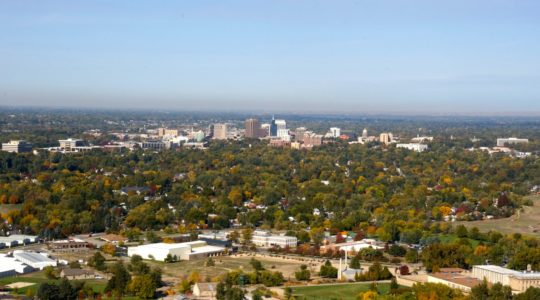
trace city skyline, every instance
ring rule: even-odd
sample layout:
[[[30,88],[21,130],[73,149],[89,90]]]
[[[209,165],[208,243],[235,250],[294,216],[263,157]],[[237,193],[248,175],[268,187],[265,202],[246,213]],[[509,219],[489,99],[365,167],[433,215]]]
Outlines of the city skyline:
[[[0,106],[170,110],[175,111],[220,111],[306,113],[328,113],[408,115],[540,115],[540,61],[537,56],[540,44],[535,37],[540,27],[538,16],[540,4],[534,1],[447,1],[443,2],[413,1],[406,4],[395,1],[346,1],[337,3],[328,1],[279,1],[273,2],[235,1],[225,4],[209,1],[190,3],[164,2],[158,5],[135,1],[91,2],[52,1],[45,4],[38,1],[17,2],[0,2],[0,37],[3,41],[0,58]]]

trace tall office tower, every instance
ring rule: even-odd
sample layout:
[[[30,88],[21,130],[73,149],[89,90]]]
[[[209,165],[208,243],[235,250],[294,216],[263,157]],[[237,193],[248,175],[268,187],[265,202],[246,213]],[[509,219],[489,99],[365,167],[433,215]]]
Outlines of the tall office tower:
[[[228,131],[228,127],[226,123],[216,123],[218,124],[214,124],[214,134],[213,138],[216,139],[221,140],[225,140],[227,139]]]
[[[362,137],[365,141],[368,137],[368,133],[367,128],[364,128],[362,133]]]
[[[340,128],[335,127],[331,127],[333,128],[330,128],[330,132],[333,138],[336,138],[340,136],[341,134]]]
[[[300,127],[295,130],[295,141],[299,142],[303,142],[304,140],[304,133],[305,133],[307,129],[304,127]]]
[[[2,151],[17,153],[31,152],[32,150],[32,144],[27,142],[24,140],[11,140],[10,142],[6,143],[2,143]]]
[[[276,121],[273,115],[272,118],[269,129],[269,136],[277,136],[277,126]]]
[[[277,129],[278,130],[283,129],[281,130],[287,129],[286,122],[285,120],[279,119],[277,120],[275,120],[275,122]]]
[[[259,121],[256,119],[250,118],[252,119],[247,119],[245,122],[245,137],[248,138],[256,138],[260,137],[260,128]]]
[[[380,136],[379,140],[380,142],[385,144],[389,144],[393,142],[393,134],[391,133],[381,133]]]

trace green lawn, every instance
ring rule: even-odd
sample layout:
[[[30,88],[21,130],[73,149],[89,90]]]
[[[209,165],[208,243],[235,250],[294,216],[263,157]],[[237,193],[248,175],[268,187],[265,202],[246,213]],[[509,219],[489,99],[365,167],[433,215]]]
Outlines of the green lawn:
[[[372,283],[353,283],[349,284],[343,284],[329,285],[315,286],[297,287],[293,288],[293,295],[299,300],[313,300],[322,299],[328,300],[332,299],[343,300],[356,300],[359,293],[369,290],[370,284]],[[379,293],[384,294],[388,293],[389,289],[389,283],[382,283],[377,286]]]
[[[0,278],[0,285],[6,285],[17,282],[37,283],[34,285],[23,288],[21,288],[15,291],[18,294],[25,294],[29,290],[33,291],[35,295],[40,284],[45,282],[52,283],[57,283],[61,280],[52,280],[46,278],[43,272],[36,272],[18,276],[12,276],[8,277]],[[85,283],[90,286],[97,292],[102,293],[105,288],[106,284],[106,280],[95,280],[85,280]]]
[[[453,243],[460,239],[460,238],[453,234],[439,234],[437,236],[442,243]],[[469,242],[474,249],[480,242],[480,241],[468,238],[466,238]]]

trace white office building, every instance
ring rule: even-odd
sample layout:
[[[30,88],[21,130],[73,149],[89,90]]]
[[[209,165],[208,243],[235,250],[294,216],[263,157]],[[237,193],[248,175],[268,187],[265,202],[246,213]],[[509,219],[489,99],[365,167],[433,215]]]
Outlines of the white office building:
[[[194,242],[178,243],[157,243],[138,246],[128,248],[128,256],[139,255],[144,259],[148,259],[160,261],[164,261],[169,255],[180,260],[190,260],[212,256],[222,255],[225,249],[223,247],[213,246],[209,246],[205,241],[192,241]]]
[[[273,235],[269,232],[265,231],[254,231],[252,238],[252,242],[257,246],[262,247],[271,247],[278,246],[282,248],[287,247],[296,247],[298,242],[297,238],[293,236],[277,235]]]
[[[518,144],[527,143],[530,141],[527,139],[511,137],[509,138],[498,138],[497,141],[497,145],[498,147],[502,147],[506,145],[507,144],[511,145],[512,144]]]
[[[19,153],[31,152],[32,150],[32,144],[24,140],[11,140],[10,142],[6,143],[2,143],[2,151],[8,152]]]
[[[341,132],[340,128],[336,127],[332,127],[329,132],[331,136],[331,137],[335,138],[339,138],[337,137],[341,136]]]
[[[428,145],[416,143],[409,143],[407,144],[397,144],[396,147],[398,148],[402,148],[407,149],[412,151],[421,152],[428,150]]]

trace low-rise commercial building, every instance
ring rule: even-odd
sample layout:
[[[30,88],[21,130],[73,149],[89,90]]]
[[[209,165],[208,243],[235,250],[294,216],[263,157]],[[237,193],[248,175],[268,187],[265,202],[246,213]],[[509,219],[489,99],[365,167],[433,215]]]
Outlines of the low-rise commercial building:
[[[33,252],[18,250],[13,252],[13,256],[16,260],[21,262],[35,269],[43,270],[45,267],[50,266],[57,267],[57,262],[51,259],[44,254]]]
[[[508,144],[508,145],[515,144],[522,144],[527,143],[530,141],[527,139],[511,137],[509,138],[498,138],[497,141],[497,145],[498,147],[502,147]]]
[[[20,153],[31,152],[32,150],[32,144],[24,140],[11,140],[10,142],[6,143],[2,143],[2,151],[16,153]]]
[[[523,292],[529,287],[533,286],[536,287],[540,287],[540,272],[525,271],[523,272],[510,269],[494,265],[475,265],[472,270],[472,276],[481,280],[485,279],[492,284],[499,283],[510,286],[514,291]]]
[[[209,257],[212,256],[218,256],[223,254],[226,248],[215,246],[211,246],[203,241],[192,241],[194,242],[178,243],[157,243],[138,246],[128,248],[128,256],[131,257],[135,255],[139,255],[144,259],[151,259],[159,261],[165,261],[168,256],[175,257],[180,260],[190,260]]]
[[[39,240],[38,236],[25,235],[21,235],[16,234],[12,235],[3,237],[0,237],[0,248],[8,247],[9,248],[16,246],[25,245],[33,243],[37,243]]]
[[[0,254],[0,278],[5,277],[28,273],[32,271],[31,267],[26,265],[12,257],[10,257],[5,254]]]
[[[58,252],[77,252],[89,250],[94,248],[92,244],[81,239],[75,238],[69,238],[69,239],[50,242],[48,246],[51,251]]]
[[[407,149],[412,151],[421,152],[428,150],[428,145],[417,143],[409,143],[407,144],[397,144],[396,147],[398,148],[402,148]]]
[[[461,290],[462,291],[468,293],[470,292],[472,288],[482,283],[482,280],[472,277],[468,273],[464,272],[440,272],[436,273],[428,274],[427,278],[427,282],[432,283],[436,283],[443,284],[452,288]]]
[[[292,236],[278,235],[274,235],[269,232],[265,231],[255,231],[252,237],[252,241],[256,246],[263,247],[279,247],[283,248],[288,247],[296,247],[298,243],[297,237]]]

